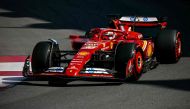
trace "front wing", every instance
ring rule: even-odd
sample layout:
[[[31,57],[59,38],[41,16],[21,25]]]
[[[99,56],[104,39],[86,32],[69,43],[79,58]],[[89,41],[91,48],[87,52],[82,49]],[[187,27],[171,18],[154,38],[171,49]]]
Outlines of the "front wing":
[[[29,77],[42,78],[51,77],[66,78],[70,79],[69,78],[77,79],[84,78],[94,78],[111,79],[118,79],[117,76],[114,76],[118,73],[116,71],[108,69],[98,68],[86,68],[82,70],[78,74],[73,76],[69,76],[64,72],[65,70],[65,68],[61,67],[52,67],[43,72],[39,73],[33,73],[31,70],[30,60],[30,56],[28,56],[25,61],[22,73],[24,75],[22,76]]]

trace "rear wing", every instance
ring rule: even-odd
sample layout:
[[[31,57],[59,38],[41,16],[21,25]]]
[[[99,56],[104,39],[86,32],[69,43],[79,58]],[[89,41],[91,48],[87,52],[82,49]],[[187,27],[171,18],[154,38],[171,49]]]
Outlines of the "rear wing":
[[[121,23],[122,24],[130,26],[141,26],[148,27],[161,26],[161,28],[165,28],[167,25],[166,18],[164,17],[156,18],[158,17],[148,17],[134,16],[124,16],[120,18],[119,19],[119,20]]]
[[[128,16],[112,15],[107,15],[108,19],[109,18],[117,24],[121,25],[134,26],[139,26],[148,27],[157,26],[161,26],[161,28],[165,28],[167,25],[167,17],[155,17],[139,16]]]
[[[154,23],[158,22],[158,18],[156,17],[143,17],[129,16],[124,16],[119,19],[120,21],[129,22],[140,22],[145,23],[152,22],[156,22]]]

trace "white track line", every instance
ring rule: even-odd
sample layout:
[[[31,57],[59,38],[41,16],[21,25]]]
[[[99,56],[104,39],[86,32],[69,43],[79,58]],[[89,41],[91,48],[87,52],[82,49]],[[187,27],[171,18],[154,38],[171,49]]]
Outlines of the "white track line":
[[[24,64],[24,62],[4,62],[0,63],[0,71],[22,71]]]
[[[6,75],[2,76],[0,74],[0,87],[8,87],[13,86],[18,83],[22,81],[24,79],[26,79],[22,76],[12,76],[8,75],[10,76]],[[5,71],[8,72],[6,71],[10,72],[19,71],[21,72],[23,70],[24,62],[0,62],[0,70],[1,72]]]

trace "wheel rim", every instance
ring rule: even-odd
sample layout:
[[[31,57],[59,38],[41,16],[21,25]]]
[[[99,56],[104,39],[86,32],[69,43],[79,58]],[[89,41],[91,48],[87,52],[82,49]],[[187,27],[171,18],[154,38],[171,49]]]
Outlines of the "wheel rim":
[[[181,42],[180,38],[177,38],[176,43],[176,49],[175,47],[176,54],[176,58],[178,61],[179,56],[180,58],[181,52]]]
[[[137,52],[135,56],[135,66],[137,73],[141,73],[143,62],[142,58],[142,54],[139,52]]]
[[[133,60],[135,59],[131,59],[127,62],[126,69],[126,77],[129,77],[133,74],[134,70],[134,65]]]
[[[142,55],[140,52],[137,52],[134,57],[135,58],[130,59],[127,63],[126,68],[126,77],[129,77],[133,75],[134,76],[136,77],[134,78],[138,78],[138,75],[141,73],[143,64]]]

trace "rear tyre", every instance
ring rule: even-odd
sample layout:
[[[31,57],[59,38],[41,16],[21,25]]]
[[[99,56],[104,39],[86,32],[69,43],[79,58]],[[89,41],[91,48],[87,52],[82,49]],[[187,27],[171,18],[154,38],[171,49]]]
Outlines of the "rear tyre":
[[[127,43],[129,44],[119,44],[116,50],[115,63],[115,70],[119,72],[119,78],[124,79],[126,81],[137,81],[140,77],[142,73],[143,63],[143,58],[142,53],[140,49],[136,49],[136,48],[135,44],[131,43]]]
[[[173,63],[178,62],[179,58],[180,60],[181,54],[181,36],[179,32],[176,31],[178,30],[164,30],[163,31],[162,30],[158,36],[157,38],[156,36],[155,42],[156,56],[158,60],[162,63]]]
[[[49,67],[58,66],[60,66],[60,54],[58,45],[51,43],[53,42],[47,41],[43,41],[38,43],[37,43],[35,47],[34,48],[32,55],[32,69],[33,73],[38,73],[46,71]]]

